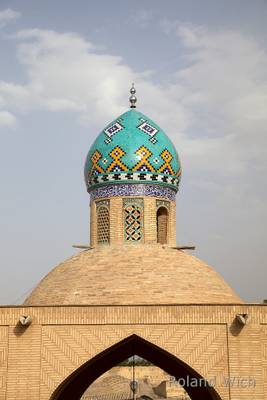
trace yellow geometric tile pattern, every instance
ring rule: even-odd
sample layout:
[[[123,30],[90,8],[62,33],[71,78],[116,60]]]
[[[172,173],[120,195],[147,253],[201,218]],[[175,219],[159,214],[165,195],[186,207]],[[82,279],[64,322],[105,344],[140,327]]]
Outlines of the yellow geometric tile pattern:
[[[152,152],[144,146],[142,146],[134,153],[137,154],[140,159],[140,161],[133,167],[133,171],[139,171],[143,170],[144,171],[155,172],[155,170],[151,164],[148,159],[152,154]]]
[[[99,173],[104,173],[104,171],[102,167],[98,164],[98,162],[102,157],[101,153],[97,150],[96,150],[92,156],[91,159],[93,166],[92,170],[92,174],[97,171]]]
[[[167,173],[171,175],[173,175],[175,174],[171,165],[172,164],[170,164],[173,158],[170,152],[166,149],[161,153],[161,157],[164,161],[164,162],[160,168],[159,168],[157,172],[162,173]]]
[[[107,169],[107,172],[112,172],[127,171],[128,169],[128,167],[121,161],[121,157],[126,154],[125,153],[119,146],[117,146],[110,152],[110,156],[111,156],[113,160]]]

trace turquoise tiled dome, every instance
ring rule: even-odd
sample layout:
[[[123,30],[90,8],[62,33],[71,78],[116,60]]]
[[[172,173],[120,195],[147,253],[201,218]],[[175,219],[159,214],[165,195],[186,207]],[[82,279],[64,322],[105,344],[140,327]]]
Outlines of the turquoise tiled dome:
[[[146,116],[135,109],[131,109],[120,116],[111,123],[99,134],[88,153],[85,165],[85,178],[88,191],[99,186],[114,184],[145,183],[167,186],[177,191],[181,173],[181,168],[179,158],[175,148],[171,141],[160,127]]]

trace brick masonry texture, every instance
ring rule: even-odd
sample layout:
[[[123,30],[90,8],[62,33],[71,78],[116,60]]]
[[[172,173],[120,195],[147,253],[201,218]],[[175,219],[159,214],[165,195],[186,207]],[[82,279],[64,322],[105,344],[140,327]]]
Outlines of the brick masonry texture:
[[[149,244],[153,244],[157,243],[157,201],[161,199],[150,197],[114,197],[110,198],[110,244],[125,244],[125,237],[124,233],[125,227],[123,201],[133,199],[133,203],[137,199],[143,200],[143,230],[142,243]],[[170,206],[168,212],[168,226],[167,243],[172,246],[176,246],[176,207],[175,202],[167,199],[166,201]],[[96,207],[98,200],[96,200],[91,202],[90,221],[90,232],[91,230],[90,245],[93,247],[97,246],[97,220]],[[102,201],[106,199],[101,199]]]
[[[97,244],[97,200],[91,201],[90,238],[91,249],[80,252],[57,266],[40,282],[21,307],[0,307],[0,400],[49,400],[59,385],[88,360],[124,339],[134,334],[165,350],[175,356],[195,370],[205,379],[216,379],[216,388],[221,400],[267,400],[267,305],[246,305],[223,279],[209,266],[189,253],[176,249],[176,203],[167,199],[136,196],[142,210],[142,243],[125,244],[124,204],[128,198],[120,197],[101,198],[102,202],[108,201],[110,233],[110,244],[101,245]],[[165,203],[168,212],[167,245],[157,244],[157,209]],[[224,383],[227,378],[254,378],[257,384],[246,387],[238,385],[229,388]],[[236,321],[236,313],[249,314],[250,318],[248,325],[241,327]],[[33,323],[26,328],[19,324],[20,315],[31,315]]]
[[[209,266],[195,257],[182,251],[163,245],[149,245],[134,244],[128,245],[98,246],[91,250],[82,251],[60,264],[44,278],[25,301],[25,305],[51,305],[84,304],[96,305],[103,304],[107,305],[118,304],[152,304],[203,303],[241,303],[241,300],[224,280]]]
[[[216,388],[222,400],[233,400],[252,399],[263,400],[267,398],[266,386],[267,305],[233,304],[231,305],[175,305],[135,306],[104,306],[4,307],[0,308],[0,361],[0,399],[13,400],[20,398],[22,400],[48,400],[59,384],[81,365],[100,352],[128,336],[135,334],[166,350],[188,364],[208,380],[216,376],[218,381]],[[256,386],[228,388],[221,384],[225,377],[250,376],[256,378]],[[249,324],[242,328],[234,321],[236,313],[247,313],[251,316]],[[28,328],[22,328],[18,323],[20,315],[31,315],[33,322]]]

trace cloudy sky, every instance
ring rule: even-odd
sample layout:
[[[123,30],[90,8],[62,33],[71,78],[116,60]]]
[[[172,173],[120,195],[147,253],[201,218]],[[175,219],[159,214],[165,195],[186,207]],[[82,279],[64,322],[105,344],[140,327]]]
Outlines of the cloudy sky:
[[[267,4],[266,0],[149,0],[135,1],[37,0],[0,0],[0,177],[1,181],[0,212],[0,272],[0,304],[19,304],[24,297],[50,269],[73,253],[72,243],[88,243],[89,219],[88,197],[83,179],[83,166],[88,149],[96,136],[105,125],[127,109],[130,83],[136,82],[139,109],[157,122],[168,134],[176,145],[183,167],[181,188],[177,198],[177,241],[181,244],[195,244],[197,248],[194,254],[213,266],[246,301],[257,302],[267,298],[266,187],[267,161]]]

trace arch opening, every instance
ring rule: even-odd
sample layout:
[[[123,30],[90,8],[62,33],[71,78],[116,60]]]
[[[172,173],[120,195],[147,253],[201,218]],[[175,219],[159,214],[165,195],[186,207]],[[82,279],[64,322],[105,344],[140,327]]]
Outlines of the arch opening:
[[[109,211],[108,207],[104,206],[100,206],[97,211],[97,243],[100,244],[109,244],[110,240],[110,220]]]
[[[221,400],[214,387],[210,386],[206,380],[197,372],[192,368],[176,357],[157,346],[143,339],[136,335],[131,336],[105,350],[81,366],[62,382],[53,394],[50,400],[80,400],[83,394],[92,383],[111,368],[135,355],[147,360],[156,366],[160,368],[179,381],[183,379],[185,383],[184,388],[191,400],[197,400],[201,399],[210,400]],[[194,381],[194,385],[190,384]]]
[[[157,243],[163,244],[167,244],[168,236],[168,211],[166,207],[162,206],[158,208],[157,213]]]

